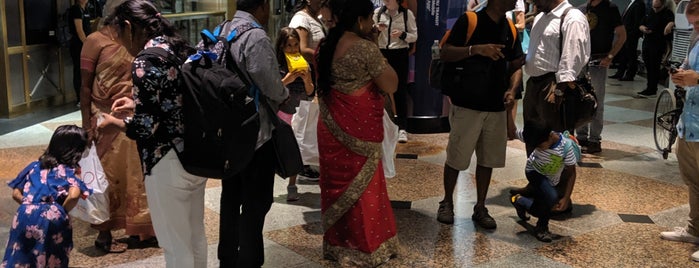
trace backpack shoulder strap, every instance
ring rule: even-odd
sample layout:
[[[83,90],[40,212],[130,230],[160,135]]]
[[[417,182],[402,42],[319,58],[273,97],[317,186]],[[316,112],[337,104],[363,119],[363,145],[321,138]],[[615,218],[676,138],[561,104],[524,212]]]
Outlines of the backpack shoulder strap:
[[[467,20],[467,35],[466,40],[464,44],[468,43],[475,30],[477,23],[477,14],[471,11],[467,11],[463,14],[466,16]],[[439,43],[440,49],[445,44],[451,33],[451,30],[447,30],[442,38]]]
[[[518,32],[512,20],[508,18],[507,19],[511,32],[513,38],[512,42],[512,46],[514,49],[514,47],[517,42],[517,32]]]
[[[386,12],[387,8],[385,5],[379,8],[379,12],[376,14],[374,22],[378,23],[380,18],[382,14]]]
[[[160,47],[150,47],[141,51],[137,56],[137,57],[146,55],[149,56],[157,56],[172,62],[173,63],[179,68],[179,67],[182,63],[182,61],[175,55]]]
[[[468,20],[467,31],[467,36],[465,44],[469,42],[476,28],[477,24],[477,15],[475,12],[471,11],[467,11],[466,14]]]
[[[399,11],[403,12],[403,18],[404,28],[404,32],[408,33],[408,9],[405,8],[401,6],[399,6]]]

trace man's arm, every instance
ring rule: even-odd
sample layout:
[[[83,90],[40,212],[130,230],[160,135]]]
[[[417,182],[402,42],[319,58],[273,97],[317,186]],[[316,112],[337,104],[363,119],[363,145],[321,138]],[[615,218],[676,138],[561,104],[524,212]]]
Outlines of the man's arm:
[[[245,41],[243,45],[245,67],[252,82],[260,91],[267,98],[274,104],[275,111],[277,105],[287,99],[288,95],[288,90],[282,84],[281,79],[279,79],[279,70],[273,47],[269,38],[262,29],[254,29],[249,31],[246,40],[239,40],[235,42],[241,42]],[[237,59],[236,62],[241,62],[241,59]],[[232,45],[231,50],[236,48]],[[231,51],[233,54],[237,51]]]
[[[564,211],[568,206],[572,205],[570,200],[575,183],[576,179],[576,168],[573,164],[573,166],[566,166],[562,173],[562,178],[561,182],[564,182],[565,184],[564,194],[559,201],[552,209],[554,211]]]
[[[559,70],[556,74],[556,81],[559,83],[575,81],[579,73],[587,63],[590,57],[591,50],[590,45],[590,41],[589,26],[587,20],[583,14],[576,9],[571,9],[568,13],[563,24],[563,37],[561,51],[562,51],[559,63]]]
[[[614,28],[615,36],[613,44],[611,49],[608,54],[612,58],[608,57],[603,58],[600,64],[600,65],[604,67],[608,67],[611,63],[613,58],[620,50],[623,46],[626,40],[626,31],[624,25],[620,25]]]

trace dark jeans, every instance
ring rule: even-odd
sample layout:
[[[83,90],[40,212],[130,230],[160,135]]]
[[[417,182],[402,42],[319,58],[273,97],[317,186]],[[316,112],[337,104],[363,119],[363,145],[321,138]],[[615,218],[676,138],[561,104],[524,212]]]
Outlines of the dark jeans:
[[[396,111],[395,123],[403,130],[407,128],[407,116],[408,92],[407,86],[409,62],[409,54],[408,47],[404,49],[381,49],[381,52],[391,66],[396,72],[398,77],[398,86],[397,91],[393,94],[394,96]]]
[[[551,210],[555,204],[557,204],[559,199],[559,195],[556,189],[549,181],[547,177],[535,171],[530,171],[525,174],[532,190],[530,193],[530,198],[533,198],[533,203],[529,210],[529,213],[538,218],[537,228],[548,228],[548,224],[551,216]]]
[[[257,150],[251,163],[239,174],[222,180],[222,190],[220,204],[220,223],[218,253],[218,258],[220,262],[220,267],[261,267],[264,262],[264,252],[262,232],[266,214],[270,210],[273,200],[274,169],[269,166],[276,161],[272,142],[268,142]]]
[[[638,41],[641,36],[627,36],[627,38],[622,49],[618,54],[618,62],[619,64],[617,72],[623,75],[623,77],[629,78],[633,78],[635,76],[638,69]]]
[[[647,77],[647,90],[653,91],[657,92],[658,86],[660,79],[661,72],[660,65],[664,55],[667,50],[667,43],[663,40],[650,40],[644,39],[643,46],[643,59],[646,67]]]
[[[70,53],[73,64],[73,85],[76,95],[76,99],[79,103],[80,99],[81,83],[80,58],[82,47],[82,42],[78,41],[71,41],[70,46]],[[73,37],[76,38],[78,37]]]

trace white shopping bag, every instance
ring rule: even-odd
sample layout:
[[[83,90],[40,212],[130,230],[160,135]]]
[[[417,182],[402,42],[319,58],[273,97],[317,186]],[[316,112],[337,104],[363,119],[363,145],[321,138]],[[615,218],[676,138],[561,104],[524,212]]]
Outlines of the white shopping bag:
[[[318,103],[304,100],[301,100],[296,113],[292,116],[291,125],[294,131],[295,136],[298,143],[304,165],[312,165],[319,166],[319,158],[317,136],[317,126],[319,115],[319,108]]]
[[[106,191],[109,184],[107,180],[100,161],[97,154],[94,142],[88,152],[79,162],[81,169],[81,176],[86,185],[93,189],[93,194],[84,199],[79,199],[75,208],[70,211],[70,215],[83,221],[93,224],[100,224],[110,219],[109,206],[109,200]]]
[[[399,136],[399,127],[394,123],[392,121],[389,115],[385,109],[384,112],[383,120],[384,132],[384,138],[382,144],[383,152],[383,156],[382,158],[384,174],[386,178],[393,178],[396,174],[395,165],[394,161],[395,151]]]

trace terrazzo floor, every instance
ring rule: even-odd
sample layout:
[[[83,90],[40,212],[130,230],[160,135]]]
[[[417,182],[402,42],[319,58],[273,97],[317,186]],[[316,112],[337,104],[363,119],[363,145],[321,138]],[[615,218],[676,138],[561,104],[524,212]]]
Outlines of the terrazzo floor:
[[[551,221],[551,231],[563,236],[552,243],[541,243],[528,233],[534,221],[520,222],[508,200],[508,189],[526,185],[524,174],[525,153],[523,144],[517,140],[508,142],[506,167],[494,170],[486,204],[499,226],[494,232],[476,228],[470,218],[476,197],[472,172],[468,170],[460,174],[455,196],[455,223],[447,226],[436,221],[436,211],[443,194],[442,173],[448,134],[410,134],[408,144],[400,144],[395,152],[401,157],[396,160],[397,177],[387,179],[387,186],[397,220],[400,255],[381,267],[699,267],[688,256],[699,249],[696,245],[666,241],[659,238],[659,232],[686,224],[688,211],[686,187],[680,179],[674,153],[665,161],[653,146],[652,115],[656,99],[634,99],[635,92],[645,88],[645,80],[638,78],[632,82],[620,82],[609,78],[607,88],[602,153],[583,157],[572,198],[575,204],[572,215]],[[321,251],[322,237],[320,218],[319,188],[316,183],[299,181],[301,199],[296,202],[286,203],[286,181],[276,177],[273,206],[267,217],[264,230],[265,244],[265,267],[337,267],[336,263],[323,260]],[[22,167],[39,156],[47,144],[53,130],[60,124],[80,124],[80,113],[70,112],[43,122],[0,135],[0,180],[3,184],[13,178]],[[71,257],[70,267],[164,267],[163,253],[160,248],[133,249],[121,254],[102,254],[92,246],[96,233],[86,223],[75,220],[75,247]],[[210,180],[207,184],[205,221],[208,241],[208,267],[218,267],[217,254],[220,181]],[[7,240],[10,223],[17,206],[11,199],[10,190],[0,188],[0,254],[4,256],[4,245]],[[521,126],[521,105],[517,125]],[[123,236],[123,232],[115,232],[115,237]]]

